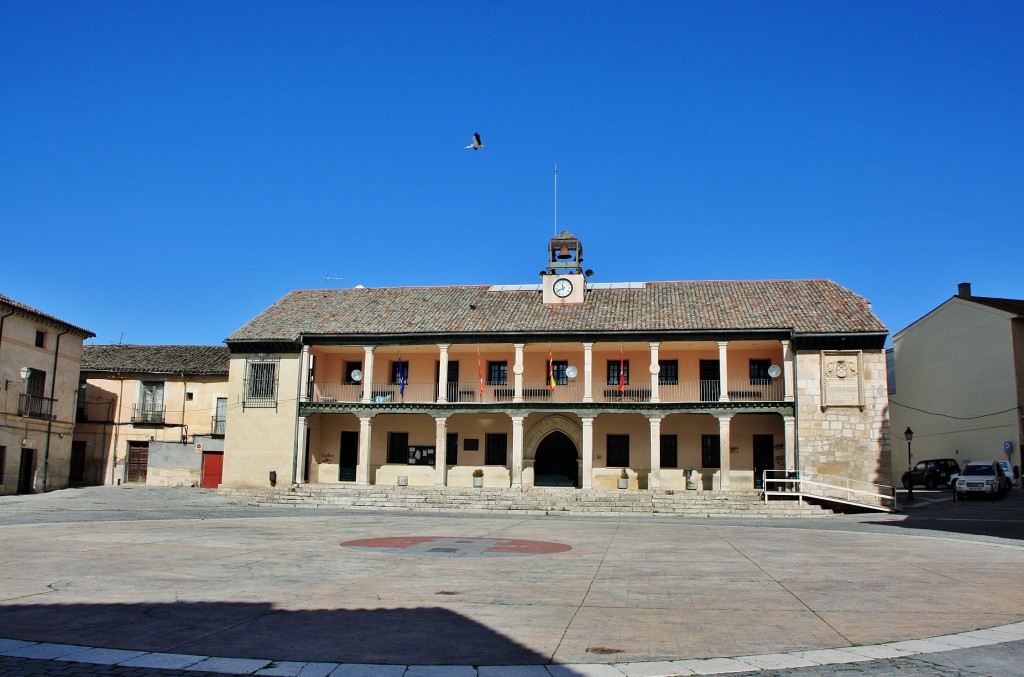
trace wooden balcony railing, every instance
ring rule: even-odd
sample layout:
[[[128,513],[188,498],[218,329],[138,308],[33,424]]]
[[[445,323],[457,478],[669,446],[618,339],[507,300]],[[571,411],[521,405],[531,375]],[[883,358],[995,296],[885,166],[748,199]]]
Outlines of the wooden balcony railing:
[[[479,381],[447,383],[446,399],[447,403],[510,403],[515,401],[515,388],[513,383],[485,383],[481,386]],[[438,403],[439,386],[435,383],[408,383],[403,386],[392,383],[373,383],[371,387],[371,401],[375,403]],[[705,380],[658,384],[659,402],[670,403],[716,402],[722,400],[721,382]],[[725,384],[728,401],[739,402],[774,402],[784,400],[784,385],[781,379],[730,380]],[[524,381],[521,396],[523,402],[554,402],[577,403],[584,401],[583,383],[575,380],[550,387],[548,381]],[[594,382],[591,397],[593,402],[649,402],[653,396],[650,381],[630,383],[620,387],[617,382]],[[315,403],[354,403],[363,401],[364,388],[363,384],[317,382],[313,384],[310,400]]]

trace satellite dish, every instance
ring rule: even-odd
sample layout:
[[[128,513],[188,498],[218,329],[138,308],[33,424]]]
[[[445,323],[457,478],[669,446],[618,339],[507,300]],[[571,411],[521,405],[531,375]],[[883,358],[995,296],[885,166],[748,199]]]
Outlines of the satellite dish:
[[[567,366],[565,373],[568,378],[575,378],[578,374],[578,369],[574,366]]]
[[[769,367],[768,371],[768,375],[772,378],[776,378],[781,374],[781,370],[779,366],[773,364]]]
[[[356,382],[360,382],[363,378],[363,374],[361,370],[356,369],[351,372],[351,379]]]

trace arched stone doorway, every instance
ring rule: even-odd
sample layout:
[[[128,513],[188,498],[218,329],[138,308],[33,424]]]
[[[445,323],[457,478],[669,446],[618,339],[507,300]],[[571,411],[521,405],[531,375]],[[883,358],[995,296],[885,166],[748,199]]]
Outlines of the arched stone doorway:
[[[544,438],[537,447],[534,464],[534,486],[563,487],[579,487],[579,473],[578,452],[575,444],[567,435],[559,431],[553,431]]]

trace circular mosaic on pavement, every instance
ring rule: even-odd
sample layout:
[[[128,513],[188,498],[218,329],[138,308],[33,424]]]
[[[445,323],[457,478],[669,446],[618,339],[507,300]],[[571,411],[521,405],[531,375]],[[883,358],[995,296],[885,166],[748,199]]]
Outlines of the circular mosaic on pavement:
[[[339,544],[344,547],[402,555],[462,557],[479,557],[521,555],[538,555],[558,553],[571,550],[571,546],[565,544],[532,540],[497,538],[464,538],[421,536],[400,536],[346,541]]]

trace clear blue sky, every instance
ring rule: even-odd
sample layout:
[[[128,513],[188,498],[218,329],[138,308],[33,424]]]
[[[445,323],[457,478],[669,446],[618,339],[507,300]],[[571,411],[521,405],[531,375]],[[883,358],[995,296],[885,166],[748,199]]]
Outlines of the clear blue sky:
[[[893,333],[955,294],[957,282],[971,281],[976,295],[1024,297],[1024,1],[902,2],[522,2],[60,2],[0,0],[0,293],[97,332],[97,343],[217,343],[291,289],[347,286],[536,283],[554,230],[553,167],[558,164],[558,226],[579,236],[595,281],[830,278],[867,298]],[[464,150],[477,131],[488,149]]]

